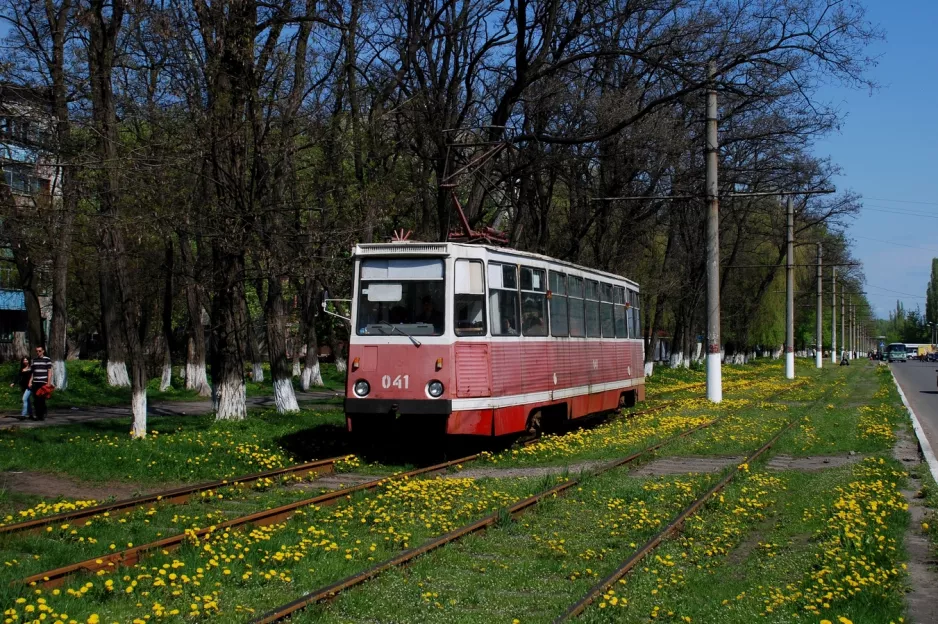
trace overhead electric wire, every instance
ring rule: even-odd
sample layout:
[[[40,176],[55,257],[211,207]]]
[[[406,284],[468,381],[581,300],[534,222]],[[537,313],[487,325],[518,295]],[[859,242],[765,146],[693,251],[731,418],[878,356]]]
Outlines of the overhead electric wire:
[[[931,205],[938,206],[938,202],[931,201],[909,200],[892,199],[880,198],[875,198],[871,197],[869,198],[865,198],[875,201],[882,201],[900,203]]]
[[[899,243],[891,241],[879,239],[857,235],[851,235],[856,238],[873,241],[881,243],[910,248],[938,252],[938,247],[926,247],[915,245],[911,245],[904,243]]]

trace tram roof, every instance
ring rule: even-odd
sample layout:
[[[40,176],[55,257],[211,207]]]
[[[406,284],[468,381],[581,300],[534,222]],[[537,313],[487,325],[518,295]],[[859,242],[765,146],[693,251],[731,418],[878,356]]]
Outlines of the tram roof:
[[[363,244],[359,244],[354,247],[353,257],[388,255],[419,256],[450,255],[453,248],[474,249],[484,249],[490,253],[514,256],[533,259],[625,282],[638,289],[640,284],[630,279],[619,275],[588,267],[536,253],[497,246],[469,243],[407,241],[398,242]]]

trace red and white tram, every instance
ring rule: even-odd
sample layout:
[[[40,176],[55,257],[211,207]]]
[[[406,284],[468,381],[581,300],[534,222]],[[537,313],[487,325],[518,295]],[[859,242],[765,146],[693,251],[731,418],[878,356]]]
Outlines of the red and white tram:
[[[644,370],[637,284],[624,278],[531,253],[483,245],[403,241],[384,244],[357,245],[354,251],[355,272],[345,409],[348,429],[354,433],[381,430],[399,419],[425,432],[489,436],[516,434],[548,424],[616,409],[644,399]]]

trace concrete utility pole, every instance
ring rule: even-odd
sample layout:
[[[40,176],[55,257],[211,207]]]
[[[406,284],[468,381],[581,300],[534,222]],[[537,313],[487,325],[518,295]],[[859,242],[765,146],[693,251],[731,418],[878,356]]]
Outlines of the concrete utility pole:
[[[841,333],[843,337],[843,348],[844,356],[850,361],[850,357],[848,347],[848,335],[846,331],[846,311],[845,294],[842,290],[841,299]]]
[[[712,60],[708,64],[708,78],[710,82],[707,94],[706,121],[706,187],[708,203],[707,222],[707,310],[708,314],[707,337],[707,398],[716,404],[722,402],[721,342],[719,252],[719,220],[718,171],[718,116],[717,95],[714,83],[716,72],[716,63]]]
[[[822,284],[823,280],[822,265],[822,244],[817,242],[817,308],[816,331],[816,355],[815,353],[816,367],[820,370],[823,366],[823,339],[822,335],[823,327],[823,309]]]
[[[833,364],[837,364],[837,328],[836,305],[836,266],[832,268],[832,339],[831,360]]]
[[[788,196],[786,206],[787,224],[786,284],[786,325],[785,364],[786,378],[791,380],[795,378],[794,359],[794,260],[793,256],[794,250],[794,211],[792,198]]]

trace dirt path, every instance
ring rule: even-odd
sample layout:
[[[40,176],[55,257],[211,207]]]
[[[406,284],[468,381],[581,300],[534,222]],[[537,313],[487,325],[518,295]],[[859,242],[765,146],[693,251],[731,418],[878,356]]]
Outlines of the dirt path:
[[[106,407],[57,408],[50,409],[46,421],[22,420],[9,413],[0,416],[0,429],[20,428],[27,429],[85,422],[122,417],[129,418],[132,414],[129,406],[112,406]],[[212,405],[209,399],[190,401],[165,401],[148,403],[148,416],[178,416],[207,414],[212,412]],[[297,391],[295,396],[303,409],[341,409],[339,404],[321,403],[343,395],[332,391],[301,392]],[[247,398],[247,408],[269,408],[275,406],[274,398],[269,396]]]
[[[23,494],[36,495],[52,499],[63,497],[74,499],[103,501],[111,497],[118,499],[129,498],[143,493],[171,488],[175,484],[168,484],[158,488],[123,482],[92,484],[69,478],[48,473],[27,471],[0,472],[0,488]]]
[[[899,430],[893,452],[895,458],[900,461],[909,469],[911,474],[907,487],[902,492],[909,506],[910,523],[906,531],[904,540],[908,556],[908,578],[911,589],[906,595],[910,619],[917,624],[938,624],[938,613],[935,608],[938,603],[938,565],[931,551],[931,545],[927,536],[922,533],[921,526],[927,510],[917,495],[923,484],[915,475],[916,471],[923,471],[928,469],[921,459],[917,443],[906,430]]]

